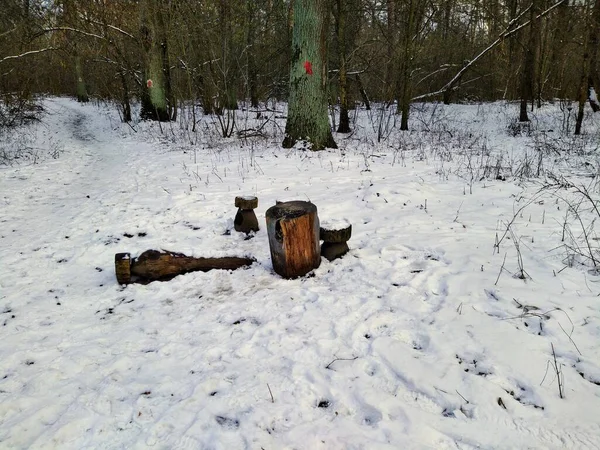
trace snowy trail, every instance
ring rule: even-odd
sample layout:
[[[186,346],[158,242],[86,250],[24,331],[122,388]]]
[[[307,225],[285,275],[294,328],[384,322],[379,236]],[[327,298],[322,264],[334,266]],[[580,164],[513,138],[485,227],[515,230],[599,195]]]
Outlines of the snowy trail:
[[[9,299],[5,322],[16,321],[15,332],[6,343],[13,351],[3,359],[3,368],[8,371],[5,377],[21,379],[13,388],[22,389],[25,393],[0,416],[13,436],[20,436],[32,445],[36,443],[35,434],[24,432],[37,423],[48,421],[53,423],[69,411],[81,396],[77,378],[89,365],[80,366],[77,360],[85,356],[89,347],[100,344],[97,333],[87,325],[91,307],[100,308],[90,300],[90,286],[101,287],[112,277],[101,268],[112,252],[103,249],[120,237],[113,235],[115,217],[129,217],[129,208],[145,182],[141,181],[146,175],[142,154],[149,148],[141,144],[130,146],[117,140],[105,142],[107,129],[94,130],[93,112],[69,101],[58,99],[48,103],[50,118],[48,126],[50,133],[61,133],[64,157],[41,166],[21,167],[8,171],[3,198],[9,215],[2,217],[2,222],[10,225],[10,229],[3,225],[2,238],[10,242],[12,233],[27,237],[24,243],[21,238],[19,248],[3,246],[2,259],[4,275],[0,284],[3,291],[14,290],[18,294]],[[49,394],[54,399],[49,406],[40,388],[47,383],[54,387]],[[19,375],[18,366],[27,365],[31,370]],[[39,364],[41,371],[34,370]]]
[[[506,275],[495,285],[502,257],[490,252],[499,220],[512,217],[516,196],[527,195],[520,186],[495,183],[464,196],[462,183],[438,183],[431,167],[420,161],[402,168],[374,157],[369,171],[364,170],[364,155],[282,153],[280,149],[208,148],[203,155],[166,151],[136,135],[127,135],[97,109],[64,99],[51,99],[47,133],[55,133],[64,147],[61,157],[38,165],[2,169],[0,225],[0,448],[311,449],[600,448],[600,423],[595,412],[600,408],[600,316],[595,295],[579,289],[585,279],[574,269],[552,277],[562,266],[547,255],[554,219],[563,213],[535,203],[527,211],[534,218],[516,225],[536,238],[525,260],[533,280],[526,283]],[[349,254],[340,260],[322,264],[312,277],[284,281],[272,273],[264,229],[251,240],[225,230],[231,228],[234,195],[259,194],[259,223],[264,222],[264,210],[278,199],[309,198],[318,205],[321,220],[345,218],[354,225]],[[259,262],[246,270],[186,274],[165,283],[119,287],[114,280],[113,254],[126,250],[135,255],[148,248],[164,248],[191,254],[252,254]],[[565,314],[553,313],[541,332],[534,318],[522,319],[513,298],[544,310],[562,307],[575,325],[580,356],[560,328],[569,326]],[[567,399],[559,400],[551,374],[541,386],[551,341],[556,345],[567,379]]]

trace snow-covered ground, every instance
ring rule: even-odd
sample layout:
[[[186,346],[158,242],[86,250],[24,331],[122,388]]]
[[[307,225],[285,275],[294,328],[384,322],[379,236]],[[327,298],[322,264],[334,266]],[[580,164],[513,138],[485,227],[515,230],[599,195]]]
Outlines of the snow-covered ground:
[[[588,186],[599,166],[593,151],[595,134],[578,139],[560,137],[564,117],[558,106],[547,105],[537,113],[532,136],[511,123],[516,104],[419,106],[413,114],[416,132],[383,131],[377,141],[379,116],[360,111],[358,130],[349,137],[338,135],[339,150],[314,153],[280,148],[282,113],[271,113],[262,121],[265,138],[218,138],[215,119],[202,117],[196,134],[186,133],[177,125],[138,123],[129,128],[106,110],[57,98],[45,101],[45,121],[29,131],[37,148],[51,148],[55,157],[0,168],[0,448],[111,449],[407,449],[600,448],[600,280],[586,258],[586,241],[597,251],[593,209],[571,187],[540,190],[547,177],[523,181],[519,171],[562,174],[576,186]],[[352,223],[351,251],[342,259],[323,263],[311,276],[286,281],[273,273],[263,215],[276,200],[309,200],[317,205],[321,221]],[[114,270],[114,253],[129,252],[135,256],[148,249],[165,249],[196,256],[252,255],[258,262],[247,269],[190,273],[166,282],[118,286]],[[260,231],[250,240],[232,230],[235,195],[257,195]],[[258,126],[241,110],[239,128]],[[569,156],[551,146],[575,149]],[[599,198],[596,186],[589,187],[593,199]],[[598,118],[586,118],[589,130]]]

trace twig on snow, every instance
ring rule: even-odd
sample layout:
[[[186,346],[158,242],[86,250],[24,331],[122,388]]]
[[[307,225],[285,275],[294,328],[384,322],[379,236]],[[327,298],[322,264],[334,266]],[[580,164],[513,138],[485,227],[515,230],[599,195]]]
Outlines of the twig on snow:
[[[329,363],[325,368],[327,369],[331,369],[331,367],[330,366],[337,361],[353,361],[359,358],[356,356],[352,358],[336,358]]]

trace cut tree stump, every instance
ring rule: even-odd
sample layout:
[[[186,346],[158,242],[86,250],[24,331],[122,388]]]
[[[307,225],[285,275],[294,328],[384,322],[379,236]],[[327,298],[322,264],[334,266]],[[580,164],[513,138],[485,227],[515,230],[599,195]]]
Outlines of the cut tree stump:
[[[253,231],[256,232],[259,230],[258,221],[254,212],[254,210],[258,205],[258,198],[253,196],[235,197],[235,206],[239,208],[234,220],[234,229],[239,232],[243,232],[247,234]]]
[[[320,237],[324,242],[321,247],[321,255],[330,261],[332,261],[345,255],[349,250],[347,243],[351,236],[352,226],[349,225],[342,228],[331,229],[321,228],[320,231]]]
[[[284,278],[295,278],[305,275],[312,270],[319,267],[321,259],[319,241],[319,219],[317,213],[317,208],[313,203],[302,201],[291,201],[276,204],[266,211],[266,223],[272,262],[275,272]]]
[[[115,267],[117,275],[117,279],[120,284],[127,284],[132,282],[167,281],[179,275],[195,271],[207,271],[215,269],[232,270],[251,265],[255,260],[251,258],[239,257],[201,258],[190,257],[183,254],[168,251],[148,250],[132,260],[127,252],[115,255]]]

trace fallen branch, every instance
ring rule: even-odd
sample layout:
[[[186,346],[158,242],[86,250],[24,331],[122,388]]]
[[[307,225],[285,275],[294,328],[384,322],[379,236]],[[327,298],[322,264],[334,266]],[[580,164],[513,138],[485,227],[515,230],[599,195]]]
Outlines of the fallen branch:
[[[356,357],[350,358],[336,358],[332,361],[324,368],[328,369],[332,368],[330,366],[337,361],[353,361],[359,358],[358,357],[357,355]]]

